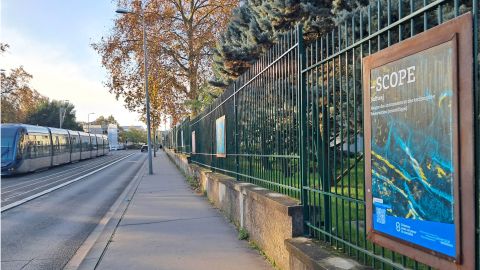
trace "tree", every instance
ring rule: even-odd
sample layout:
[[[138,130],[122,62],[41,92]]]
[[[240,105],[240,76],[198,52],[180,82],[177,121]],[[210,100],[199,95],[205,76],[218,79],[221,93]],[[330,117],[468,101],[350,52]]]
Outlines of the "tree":
[[[200,92],[199,87],[211,78],[210,64],[212,51],[219,34],[224,28],[233,7],[237,5],[238,0],[147,0],[145,4],[145,21],[148,40],[149,88],[152,110],[152,117],[153,126],[159,125],[161,114],[172,115],[174,123],[189,113],[196,114],[199,106],[190,106],[199,100]],[[106,67],[111,80],[105,84],[116,97],[123,97],[127,108],[145,115],[143,81],[144,67],[143,51],[141,42],[130,42],[142,40],[141,17],[130,14],[118,17],[110,34],[103,38],[92,47],[102,56],[102,64]],[[119,6],[125,6],[139,15],[141,7],[141,1],[137,0],[132,1],[118,0]]]
[[[119,124],[117,120],[112,116],[114,115],[111,115],[107,117],[101,116],[100,116],[92,122],[92,124],[97,125],[101,125],[114,124],[118,126]]]
[[[224,33],[222,33],[214,51],[214,56],[213,69],[216,81],[212,81],[212,85],[216,86],[225,87],[249,68],[266,50],[272,46],[273,37],[271,32],[263,31],[258,21],[254,11],[249,4],[245,4],[233,10],[232,17]]]
[[[65,118],[61,128],[81,131],[83,130],[81,125],[76,122],[76,118],[75,114],[74,105],[70,103],[66,103],[54,100],[50,101],[46,100],[48,101],[44,101],[34,109],[29,112],[26,117],[25,123],[35,125],[45,126],[52,127],[58,127],[59,125],[60,108],[66,108]]]
[[[2,71],[0,74],[1,102],[2,113],[1,114],[1,122],[4,123],[8,122],[10,123],[15,122],[19,123],[24,122],[26,116],[29,111],[37,106],[41,102],[45,101],[46,97],[43,96],[38,92],[30,87],[30,82],[33,76],[24,70],[23,66],[11,69],[8,74]],[[0,53],[4,53],[9,47],[9,45],[4,43],[0,43]]]
[[[228,24],[226,30],[221,36],[217,43],[215,53],[213,66],[214,72],[216,77],[212,84],[216,86],[226,86],[243,73],[265,52],[274,44],[279,36],[295,28],[299,22],[303,25],[304,38],[308,41],[313,40],[326,33],[333,27],[332,14],[332,0],[249,0],[233,11],[232,18]]]
[[[9,47],[9,45],[5,43],[1,43],[0,41],[0,53],[2,53],[6,52],[6,51]]]
[[[332,16],[332,0],[250,0],[249,3],[257,16],[262,29],[273,32],[275,37],[288,31],[295,28],[300,22],[303,26],[304,38],[307,40],[312,40],[327,33],[333,25],[331,20]]]
[[[123,134],[123,138],[129,142],[131,142],[135,144],[142,143],[146,143],[147,141],[147,132],[143,130],[137,129],[129,129],[128,131],[124,131]]]

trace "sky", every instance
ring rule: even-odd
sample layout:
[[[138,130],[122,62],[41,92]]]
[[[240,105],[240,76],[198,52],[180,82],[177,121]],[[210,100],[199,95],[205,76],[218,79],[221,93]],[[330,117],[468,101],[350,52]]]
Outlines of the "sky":
[[[113,21],[116,16],[116,3],[111,0],[1,0],[0,5],[1,17],[0,26],[0,39],[2,43],[7,43],[11,46],[5,54],[0,57],[0,69],[9,70],[22,65],[26,71],[33,75],[31,86],[43,95],[55,100],[67,100],[75,106],[77,121],[87,121],[89,113],[96,113],[90,116],[90,121],[99,116],[113,115],[121,125],[145,125],[139,121],[139,114],[128,111],[123,105],[123,100],[115,100],[115,95],[110,94],[104,83],[108,79],[106,69],[102,67],[100,57],[89,44],[99,41],[101,37],[107,35],[113,26]]]

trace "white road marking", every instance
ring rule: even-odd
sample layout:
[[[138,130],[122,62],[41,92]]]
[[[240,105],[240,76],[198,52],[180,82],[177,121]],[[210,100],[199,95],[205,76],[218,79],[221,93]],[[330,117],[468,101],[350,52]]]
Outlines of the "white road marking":
[[[38,178],[35,174],[31,175],[21,176],[21,183],[19,183],[8,185],[10,182],[2,183],[2,191],[6,190],[10,188],[19,186],[24,184],[33,182],[47,178],[52,180],[56,176],[61,176],[71,171],[74,171],[80,168],[87,167],[94,165],[95,166],[103,163],[106,161],[115,160],[115,156],[104,156],[106,157],[101,157],[93,159],[82,160],[86,163],[80,164],[79,161],[66,164],[64,164],[68,166],[74,164],[79,164],[81,165],[76,167],[49,174]],[[49,169],[45,169],[42,171],[46,171]],[[54,167],[53,170],[57,168]]]
[[[110,158],[104,158],[100,157],[100,159],[95,159],[85,160],[88,161],[84,164],[81,164],[81,166],[79,166],[60,171],[52,174],[46,175],[41,177],[29,176],[28,175],[26,179],[22,179],[20,183],[13,184],[8,186],[8,182],[4,184],[3,182],[2,184],[2,194],[4,191],[8,191],[8,189],[24,185],[25,183],[38,182],[38,180],[42,180],[46,178],[48,179],[52,179],[57,176],[61,176],[65,174],[69,174],[70,171],[74,171],[79,169],[93,165],[100,164],[106,161],[115,160],[114,156],[110,156]],[[65,165],[79,164],[78,161],[77,163],[73,163],[67,164]]]
[[[13,189],[3,191],[3,186],[2,188],[2,198],[4,198],[6,193],[11,193],[14,191],[25,188],[30,186],[34,186],[41,183],[45,182],[50,181],[64,175],[74,176],[75,175],[80,175],[92,169],[92,168],[99,167],[110,162],[111,160],[115,160],[115,158],[108,160],[102,160],[98,162],[92,164],[88,164],[86,165],[90,165],[88,169],[82,171],[71,173],[72,169],[64,171],[67,172],[59,175],[51,174],[54,176],[46,178],[47,176],[38,179],[42,179],[44,180],[34,181],[29,181],[25,183],[21,186],[18,186]],[[14,196],[8,197],[4,200],[8,200],[14,197],[20,196],[26,193],[28,193],[34,190],[43,188],[44,187],[50,185],[54,183],[63,181],[65,179],[61,179],[51,182],[49,182],[45,185],[40,186],[22,193],[14,194],[13,193]],[[84,166],[75,168],[77,170],[83,167]]]
[[[29,201],[49,193],[63,187],[78,181],[95,173],[115,164],[135,154],[136,153],[132,153],[132,154],[126,156],[113,162],[102,167],[98,169],[69,181],[48,189],[28,197],[2,207],[0,212],[3,212],[10,209],[25,203]]]

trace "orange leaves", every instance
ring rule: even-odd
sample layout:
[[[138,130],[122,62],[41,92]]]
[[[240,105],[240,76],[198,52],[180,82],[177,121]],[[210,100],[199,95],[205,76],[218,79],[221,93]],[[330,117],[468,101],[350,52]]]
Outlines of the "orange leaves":
[[[144,11],[147,41],[149,74],[149,87],[152,115],[157,114],[172,115],[175,120],[189,113],[195,113],[195,108],[188,107],[189,101],[197,101],[199,97],[198,87],[211,79],[212,50],[219,35],[224,29],[233,8],[238,5],[238,0],[144,0]],[[128,109],[145,114],[144,97],[142,97],[144,64],[142,42],[142,36],[141,1],[118,0],[118,6],[137,13],[120,15],[115,19],[115,27],[98,42],[91,46],[102,56],[102,65],[108,70],[112,83],[106,83],[112,93],[124,97]]]

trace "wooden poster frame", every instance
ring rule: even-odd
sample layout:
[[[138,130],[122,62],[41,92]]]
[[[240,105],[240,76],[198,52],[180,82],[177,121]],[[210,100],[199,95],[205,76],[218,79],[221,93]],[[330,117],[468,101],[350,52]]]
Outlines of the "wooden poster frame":
[[[369,56],[363,58],[364,119],[365,145],[365,152],[366,224],[368,239],[377,244],[431,266],[438,269],[475,269],[475,192],[474,177],[473,90],[472,13],[465,14]],[[454,258],[374,230],[372,222],[373,218],[373,209],[371,159],[371,99],[370,94],[371,70],[452,40],[453,44],[452,73],[453,93],[452,101],[453,123],[453,162],[455,170],[454,176],[454,220],[456,231],[456,254]]]

